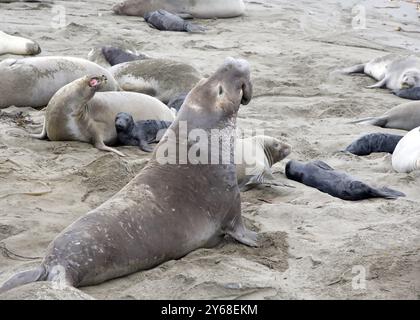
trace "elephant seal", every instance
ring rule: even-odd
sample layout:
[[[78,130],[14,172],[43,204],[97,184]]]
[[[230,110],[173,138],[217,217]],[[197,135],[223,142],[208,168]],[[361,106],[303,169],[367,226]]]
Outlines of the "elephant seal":
[[[286,164],[286,176],[290,179],[299,182],[335,197],[345,200],[349,200],[353,201],[371,198],[378,198],[395,199],[399,197],[404,197],[405,195],[401,192],[384,187],[379,189],[373,188],[366,184],[350,176],[343,172],[337,171],[324,162],[320,161],[316,161],[305,164],[298,161],[291,160]]]
[[[99,150],[110,151],[124,157],[122,153],[106,145],[115,145],[117,141],[117,135],[115,124],[116,115],[120,112],[128,112],[133,115],[136,120],[143,120],[150,119],[171,121],[175,118],[172,113],[165,105],[155,98],[141,94],[129,92],[98,92],[102,87],[106,86],[107,80],[105,76],[86,76],[70,83],[59,90],[51,99],[46,109],[43,131],[34,137],[40,139],[48,138],[53,141],[78,141],[91,143]]]
[[[252,90],[249,65],[245,60],[228,58],[218,70],[207,79],[203,79],[190,93],[178,116],[156,148],[152,158],[143,170],[120,191],[109,200],[80,218],[60,233],[52,242],[46,251],[46,256],[38,267],[14,275],[0,287],[0,293],[18,286],[33,282],[46,280],[75,287],[94,285],[139,271],[149,269],[169,260],[178,259],[199,248],[216,246],[227,234],[245,245],[256,246],[257,234],[246,229],[241,216],[241,203],[233,156],[235,147],[236,119],[240,104],[247,104],[251,100]],[[192,136],[194,132],[205,132],[210,139],[219,141],[206,151],[207,141],[200,140],[200,155],[218,159],[218,163],[198,162],[188,154],[196,154],[197,140]],[[166,146],[180,151],[171,152],[165,161]],[[220,157],[219,150],[231,156],[226,159]],[[183,135],[183,125],[187,132]],[[224,139],[219,139],[222,133]]]
[[[382,57],[376,58],[367,63],[358,65],[342,70],[342,72],[347,74],[356,73],[363,73],[368,75],[377,80],[377,83],[367,87],[370,88],[378,88],[385,87],[391,90],[398,90],[420,86],[420,58],[413,56],[399,56],[394,54],[390,54]]]
[[[292,149],[290,145],[282,142],[278,139],[272,137],[261,135],[251,137],[237,140],[235,153],[237,162],[236,169],[239,188],[240,186],[241,191],[246,191],[260,184],[270,184],[269,180],[274,180],[271,169],[274,164],[284,159],[290,154]]]
[[[163,135],[172,123],[168,121],[150,120],[143,120],[135,122],[131,114],[123,112],[117,114],[115,121],[115,124],[118,137],[118,143],[122,145],[138,146],[142,150],[146,152],[152,152],[153,148],[148,144],[159,142]]]
[[[174,97],[184,92],[189,92],[199,81],[201,77],[198,71],[190,65],[183,63],[165,59],[147,59],[145,60],[133,61],[120,64],[114,66],[109,70],[120,85],[123,90],[128,91],[132,91],[147,94],[157,98],[166,104]]]
[[[417,127],[406,134],[403,138],[398,144],[393,154],[392,161],[392,165],[395,171],[402,173],[408,173],[420,169],[420,127]]]
[[[414,100],[420,100],[420,87],[412,87],[412,88],[397,90],[393,91],[394,94],[402,98]]]
[[[395,148],[403,136],[390,134],[380,133],[373,133],[362,136],[358,139],[350,144],[344,151],[346,151],[356,155],[363,156],[369,155],[372,153],[376,153],[383,152],[392,154],[394,152]]]
[[[146,54],[133,51],[129,49],[124,49],[119,47],[107,46],[97,47],[92,49],[88,54],[87,58],[91,61],[96,63],[106,68],[122,63],[131,61],[148,59],[152,58]]]
[[[163,31],[183,31],[193,33],[201,33],[205,32],[205,28],[187,21],[176,15],[164,10],[156,10],[158,11],[149,12],[144,15],[144,18],[150,27]]]
[[[217,18],[229,18],[244,15],[245,7],[243,0],[214,0],[210,1],[206,0],[137,0],[126,0],[113,6],[113,10],[116,14],[134,16],[139,16],[143,17],[146,13],[162,9],[181,16],[184,17],[191,17],[208,19]]]
[[[71,82],[88,74],[96,74],[105,75],[108,80],[106,84],[100,89],[103,91],[115,91],[120,90],[119,86],[108,70],[94,63],[84,59],[69,57],[31,57],[23,59],[7,59],[0,62],[0,108],[5,108],[13,105],[17,107],[42,107],[46,106],[54,94],[61,88]]]
[[[377,117],[372,117],[361,119],[352,122],[350,122],[354,124],[358,123],[362,124],[371,125],[387,128],[406,130],[409,131],[419,126],[420,126],[420,102],[409,102],[397,106],[388,111],[384,115]]]
[[[10,35],[0,30],[0,55],[5,54],[28,55],[38,55],[41,51],[41,47],[35,41],[20,37]]]

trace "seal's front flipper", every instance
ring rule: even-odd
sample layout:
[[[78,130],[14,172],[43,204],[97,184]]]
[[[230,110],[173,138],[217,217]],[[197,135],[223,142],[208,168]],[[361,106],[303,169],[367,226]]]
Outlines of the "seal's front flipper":
[[[194,18],[193,15],[192,15],[189,13],[176,13],[176,15],[183,19],[192,19]]]
[[[106,146],[101,140],[100,142],[96,142],[94,145],[98,150],[111,152],[115,153],[120,156],[123,157],[125,157],[125,155],[117,150],[113,148]]]
[[[204,27],[194,24],[187,22],[184,27],[186,32],[193,33],[205,33],[206,29]]]
[[[141,141],[139,145],[139,147],[142,151],[147,152],[153,152],[153,147],[152,147],[146,142],[145,141]]]
[[[18,273],[13,276],[3,284],[0,288],[0,293],[2,293],[14,288],[20,286],[34,282],[39,281],[41,281],[46,277],[45,270],[42,266],[38,267],[38,268]]]
[[[31,137],[38,139],[43,140],[47,139],[46,122],[46,116],[44,119],[44,123],[42,131],[40,134],[30,134]]]
[[[378,82],[373,85],[369,86],[366,87],[368,88],[381,88],[385,86],[387,82],[387,78],[385,76],[385,78]]]
[[[257,241],[258,237],[257,233],[249,230],[244,227],[241,228],[234,231],[230,231],[226,233],[239,242],[248,246],[254,247],[258,247]]]

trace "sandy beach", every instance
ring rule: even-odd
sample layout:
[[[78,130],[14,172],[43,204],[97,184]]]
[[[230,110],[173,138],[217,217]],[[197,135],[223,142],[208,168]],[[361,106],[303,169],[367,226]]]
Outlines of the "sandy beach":
[[[315,0],[287,1],[264,0],[246,1],[246,15],[237,18],[194,21],[208,29],[204,34],[159,31],[151,28],[141,18],[114,15],[111,9],[114,0],[72,1],[0,4],[0,30],[36,40],[42,47],[42,56],[59,55],[85,57],[93,47],[104,45],[123,45],[157,58],[169,58],[191,64],[204,75],[209,75],[229,56],[246,58],[251,66],[254,95],[250,105],[240,107],[238,127],[248,130],[264,129],[264,133],[291,144],[294,150],[289,157],[274,166],[274,177],[294,187],[261,187],[242,194],[242,210],[247,226],[260,234],[260,248],[255,249],[227,240],[215,248],[198,250],[179,260],[167,262],[149,271],[140,272],[81,290],[96,299],[420,299],[420,172],[402,174],[393,172],[390,155],[381,153],[363,157],[339,152],[364,133],[384,132],[404,135],[403,131],[347,123],[358,118],[380,115],[395,106],[408,101],[395,96],[383,89],[366,89],[376,81],[364,75],[346,76],[333,71],[391,53],[420,55],[420,14],[415,3],[395,1]],[[150,155],[134,147],[118,147],[127,157],[99,151],[86,143],[37,141],[27,135],[41,131],[44,112],[30,108],[9,108],[0,110],[0,283],[16,272],[38,264],[51,240],[68,225],[115,194],[146,165]],[[287,179],[284,175],[285,163],[291,159],[303,161],[321,160],[374,186],[386,186],[403,192],[408,196],[395,200],[374,199],[354,202],[341,200]],[[366,21],[354,20],[361,11],[366,13]],[[362,277],[361,287],[356,284],[358,277]],[[3,55],[0,60],[17,56]]]

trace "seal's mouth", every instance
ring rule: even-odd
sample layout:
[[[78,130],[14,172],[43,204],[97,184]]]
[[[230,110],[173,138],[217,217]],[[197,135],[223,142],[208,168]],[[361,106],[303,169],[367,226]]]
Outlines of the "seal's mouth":
[[[98,88],[101,84],[106,82],[107,80],[107,78],[103,75],[100,77],[92,77],[89,81],[88,85],[92,88]]]

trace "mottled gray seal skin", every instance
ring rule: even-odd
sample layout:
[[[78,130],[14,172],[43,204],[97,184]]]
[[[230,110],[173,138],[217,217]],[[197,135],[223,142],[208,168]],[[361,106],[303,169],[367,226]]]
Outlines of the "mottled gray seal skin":
[[[400,135],[387,134],[383,133],[371,133],[373,134],[368,134],[361,137],[349,145],[344,151],[346,151],[356,155],[363,156],[369,155],[372,153],[378,153],[383,152],[392,154],[400,140],[404,137]]]
[[[166,104],[173,98],[184,92],[188,92],[201,80],[201,75],[195,68],[188,64],[166,59],[147,59],[145,60],[133,61],[120,64],[114,66],[109,70],[118,82],[123,90],[137,92],[147,94],[157,98]]]
[[[357,180],[343,172],[336,171],[326,163],[321,161],[316,161],[305,164],[298,161],[291,160],[287,163],[285,171],[287,178],[317,189],[322,192],[327,193],[332,196],[345,200],[349,200],[353,201],[362,200],[370,198],[380,198],[393,199],[406,196],[402,193],[385,187],[380,189],[373,188],[366,184]]]
[[[243,0],[179,0],[126,0],[113,5],[113,10],[116,14],[136,16],[144,17],[146,13],[162,9],[182,16],[208,19],[217,18],[228,18],[240,16],[245,12],[245,6]]]
[[[205,28],[194,24],[189,21],[187,21],[176,15],[164,10],[156,10],[158,11],[149,12],[144,15],[144,20],[148,23],[150,27],[163,31],[180,31],[194,33],[201,33],[205,32]]]
[[[150,269],[168,260],[178,259],[199,248],[216,246],[227,234],[245,245],[256,246],[257,234],[245,228],[241,215],[241,203],[234,159],[234,144],[230,143],[236,137],[236,119],[240,104],[247,104],[251,100],[252,90],[249,65],[245,60],[229,58],[210,78],[201,81],[190,93],[178,116],[170,128],[174,132],[181,132],[180,121],[187,121],[188,127],[187,135],[170,133],[169,129],[158,145],[147,166],[127,185],[109,200],[80,218],[60,233],[52,242],[46,251],[46,255],[39,267],[16,274],[6,281],[0,289],[0,293],[9,289],[32,282],[45,280],[75,287],[93,285],[142,270]],[[228,162],[215,164],[197,163],[188,157],[185,164],[181,164],[182,157],[175,151],[175,163],[163,161],[163,152],[158,152],[159,147],[164,147],[173,141],[179,149],[186,145],[187,151],[194,150],[197,143],[195,138],[188,137],[190,132],[195,129],[201,129],[208,133],[211,138],[215,133],[215,129],[223,130],[225,139],[218,145],[208,150],[211,158],[213,151],[226,150],[231,156]]]
[[[406,89],[420,86],[420,58],[413,56],[401,56],[394,54],[390,54],[385,56],[374,59],[367,63],[358,65],[342,70],[342,72],[347,74],[356,73],[363,73],[368,75],[377,80],[377,83],[367,87],[370,88],[380,88],[385,87],[391,90],[395,90]]]
[[[163,135],[172,123],[168,121],[150,120],[143,120],[135,122],[133,118],[130,114],[122,112],[117,114],[115,121],[116,130],[118,135],[118,142],[120,145],[137,146],[142,150],[146,152],[152,152],[153,148],[148,144],[159,142]]]
[[[90,74],[106,75],[107,83],[101,89],[101,91],[116,91],[120,90],[119,85],[108,70],[90,61],[84,59],[69,57],[30,57],[22,59],[7,59],[0,62],[0,108],[5,108],[13,105],[17,107],[24,107],[28,106],[37,108],[46,106],[53,96],[59,89],[77,79]]]
[[[357,124],[372,125],[381,127],[386,128],[398,129],[410,131],[415,128],[420,126],[420,102],[414,101],[416,102],[410,102],[399,105],[391,109],[381,116],[375,117],[370,117],[362,119],[357,120],[350,123]]]
[[[420,87],[412,87],[414,88],[404,89],[393,91],[393,93],[399,97],[407,99],[416,100],[420,100]]]

